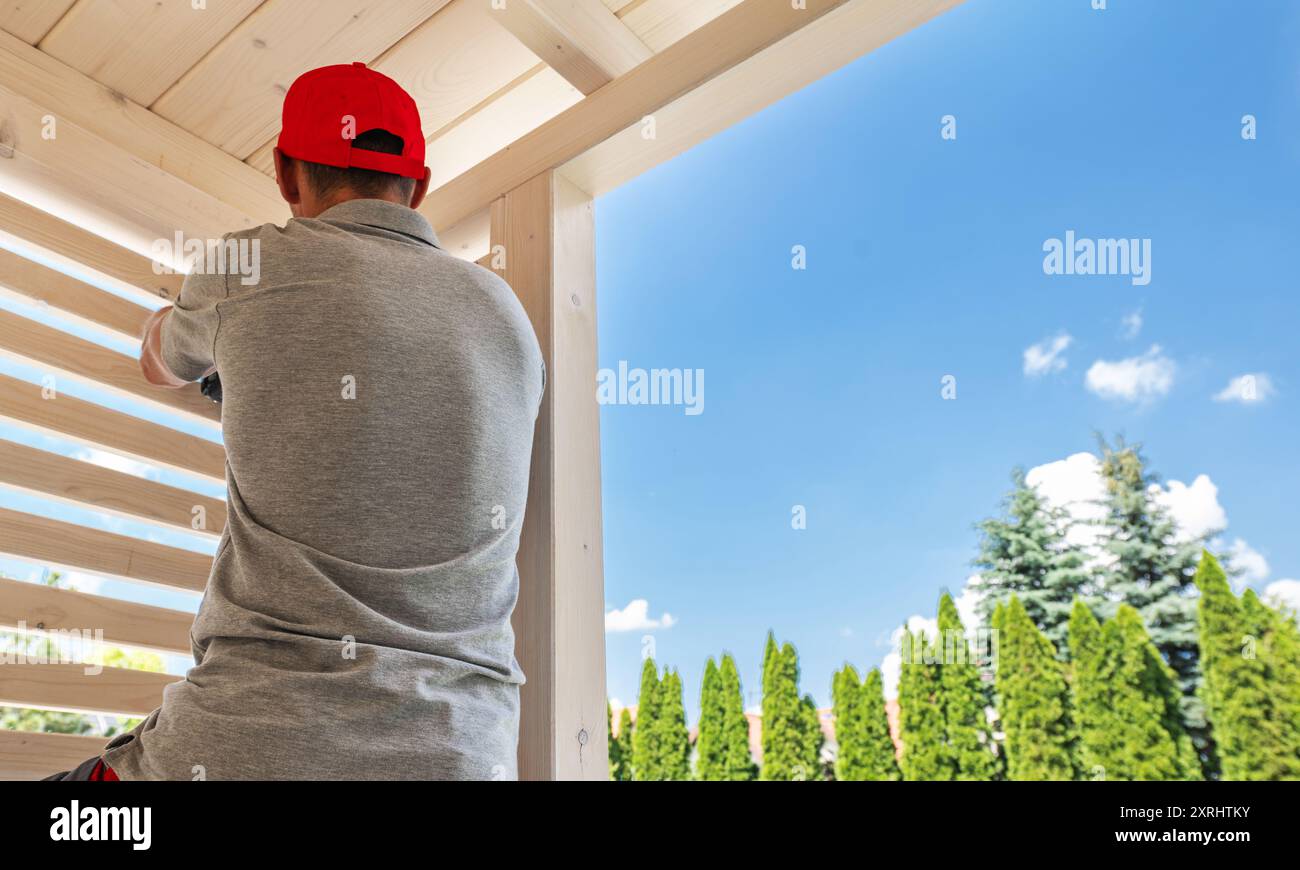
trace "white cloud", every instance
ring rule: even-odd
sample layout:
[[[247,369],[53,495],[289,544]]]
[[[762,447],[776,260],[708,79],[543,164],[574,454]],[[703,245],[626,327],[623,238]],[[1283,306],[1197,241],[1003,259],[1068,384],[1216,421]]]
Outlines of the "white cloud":
[[[1121,336],[1127,340],[1131,340],[1137,337],[1141,330],[1143,325],[1143,316],[1140,308],[1124,316],[1121,321]]]
[[[1159,345],[1153,345],[1146,354],[1117,361],[1097,360],[1086,373],[1085,383],[1088,389],[1102,398],[1136,402],[1150,400],[1167,394],[1172,387],[1176,368],[1175,363],[1163,354]]]
[[[1271,569],[1265,557],[1251,546],[1243,538],[1236,538],[1228,549],[1228,553],[1232,564],[1236,568],[1241,569],[1242,573],[1234,579],[1234,583],[1239,593],[1246,586],[1251,585],[1264,581],[1268,576]]]
[[[1063,370],[1067,367],[1067,362],[1062,355],[1074,339],[1064,332],[1054,337],[1032,345],[1023,352],[1023,371],[1026,377],[1037,377]]]
[[[1149,488],[1157,502],[1166,508],[1178,527],[1179,540],[1190,540],[1224,529],[1228,524],[1226,512],[1217,499],[1218,488],[1206,474],[1199,474],[1189,486],[1175,480],[1169,481],[1167,489],[1154,484]]]
[[[658,619],[650,618],[647,599],[634,599],[625,608],[612,610],[605,614],[605,632],[621,632],[647,630],[661,628],[666,629],[672,627],[676,622],[674,617],[666,612]]]
[[[1214,400],[1220,402],[1237,402],[1243,404],[1250,404],[1261,403],[1274,395],[1276,391],[1268,374],[1261,372],[1243,374],[1231,379],[1228,384],[1223,390],[1213,396]]]
[[[1106,511],[1102,501],[1105,496],[1105,487],[1100,474],[1100,466],[1095,454],[1080,452],[1061,460],[1034,467],[1026,473],[1026,482],[1041,494],[1049,506],[1064,509],[1077,522],[1067,533],[1068,540],[1077,546],[1092,547],[1103,530],[1094,524],[1105,516]]]
[[[1265,587],[1262,598],[1270,605],[1283,608],[1295,612],[1300,612],[1300,580],[1287,578],[1276,580]]]

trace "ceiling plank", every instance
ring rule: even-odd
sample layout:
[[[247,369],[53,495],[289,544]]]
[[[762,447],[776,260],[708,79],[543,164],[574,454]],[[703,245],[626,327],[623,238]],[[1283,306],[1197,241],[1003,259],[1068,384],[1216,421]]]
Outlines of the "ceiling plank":
[[[617,13],[622,22],[656,53],[660,51],[696,30],[708,22],[738,5],[742,0],[643,0],[626,4]]]
[[[39,306],[51,308],[104,336],[139,341],[144,323],[150,309],[81,281],[49,267],[0,248],[0,290],[10,291]]]
[[[373,60],[445,6],[449,0],[407,0],[395,3],[390,0],[268,0],[242,22],[150,107],[158,114],[242,160],[272,138],[279,127],[283,98],[290,84],[302,72],[324,65]]]
[[[199,10],[190,2],[158,2],[154,0],[79,0],[39,43],[39,49],[142,105],[149,106],[240,22],[258,7],[263,0],[207,0]]]
[[[51,29],[73,4],[74,0],[0,0],[0,29],[13,35],[31,45],[36,45]]]
[[[492,9],[493,17],[552,68],[584,94],[589,94],[648,59],[652,54],[651,50],[599,0],[514,0]]]
[[[90,665],[77,663],[27,662],[8,665],[0,670],[0,704],[75,712],[89,712],[136,717],[146,716],[160,705],[165,687],[184,678],[161,673],[114,667],[108,667],[88,672]]]
[[[0,781],[36,781],[60,771],[70,771],[87,759],[103,753],[108,738],[67,734],[0,730]]]

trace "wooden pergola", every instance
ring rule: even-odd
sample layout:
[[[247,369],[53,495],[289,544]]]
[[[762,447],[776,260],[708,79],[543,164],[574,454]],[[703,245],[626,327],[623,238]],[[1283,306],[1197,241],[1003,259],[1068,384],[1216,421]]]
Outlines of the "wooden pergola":
[[[158,272],[151,257],[158,239],[201,238],[290,217],[275,187],[271,157],[284,90],[299,73],[314,66],[363,60],[403,84],[420,106],[435,183],[422,210],[453,253],[499,271],[519,295],[536,329],[550,378],[536,432],[516,610],[517,655],[529,679],[522,692],[520,775],[531,780],[607,778],[599,421],[595,398],[596,306],[593,199],[961,2],[951,0],[186,0],[0,0],[0,246],[0,290],[33,300],[89,329],[137,343],[141,324],[158,297],[175,298],[183,276]],[[0,374],[0,420],[157,466],[223,482],[226,465],[221,444]],[[222,500],[0,439],[0,485],[191,533],[196,507],[204,508],[206,535],[219,536],[226,516]],[[203,590],[212,560],[194,552],[18,511],[0,509],[0,554],[32,563],[192,591]],[[101,630],[107,643],[189,655],[190,614],[0,578],[0,626],[38,632]],[[219,430],[220,410],[192,387],[170,393],[145,385],[132,356],[0,309],[0,353],[48,372],[161,407]],[[80,664],[0,664],[0,705],[140,716],[155,708],[172,676],[116,667],[89,676]],[[69,767],[100,750],[102,739],[0,730],[0,778],[29,778]]]

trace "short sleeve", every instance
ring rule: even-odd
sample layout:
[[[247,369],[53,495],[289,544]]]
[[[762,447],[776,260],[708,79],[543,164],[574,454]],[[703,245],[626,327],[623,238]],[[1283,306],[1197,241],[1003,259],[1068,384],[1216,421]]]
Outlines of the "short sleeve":
[[[185,278],[177,301],[171,313],[164,319],[161,329],[161,355],[168,368],[178,377],[194,381],[215,365],[215,340],[220,321],[217,304],[226,298],[227,288],[225,274],[205,274],[195,271]]]

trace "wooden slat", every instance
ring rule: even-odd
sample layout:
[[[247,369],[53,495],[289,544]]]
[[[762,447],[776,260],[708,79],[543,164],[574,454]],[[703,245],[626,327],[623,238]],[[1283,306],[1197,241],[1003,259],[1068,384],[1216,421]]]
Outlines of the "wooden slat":
[[[0,0],[0,28],[33,46],[41,40],[73,4],[74,0]]]
[[[0,553],[19,559],[71,570],[82,571],[201,592],[206,586],[212,559],[205,555],[25,513],[0,508]]]
[[[150,309],[95,287],[42,264],[0,248],[0,288],[7,288],[38,304],[48,306],[76,320],[79,324],[93,328],[105,334],[138,341]]]
[[[652,167],[664,163],[702,141],[959,4],[963,0],[853,0],[654,112],[656,138],[646,140],[638,123],[601,142],[560,168],[560,172],[595,197],[602,195]]]
[[[225,452],[220,444],[166,427],[61,393],[52,398],[46,399],[40,386],[0,374],[0,419],[34,430],[112,452],[122,456],[224,482],[225,472]]]
[[[651,57],[652,51],[599,0],[513,0],[493,9],[494,17],[535,54],[584,94],[589,94]]]
[[[589,385],[596,376],[594,216],[591,199],[558,175],[548,173],[499,199],[492,207],[492,246],[503,245],[507,256],[503,276],[520,299],[534,327],[547,366],[548,381],[535,429],[527,506],[518,555],[520,590],[514,617],[516,655],[529,679],[521,691],[520,778],[605,780],[608,776],[605,713],[605,672],[603,574],[600,485],[599,410]]]
[[[180,274],[156,274],[150,259],[13,197],[0,193],[0,230],[27,244],[57,256],[67,264],[92,270],[116,280],[125,289],[151,297],[175,300],[185,277]]]
[[[225,501],[6,440],[0,438],[0,483],[61,501],[91,507],[114,514],[210,536],[219,536],[227,521]],[[194,523],[202,521],[202,527],[196,528]]]
[[[163,688],[184,678],[165,674],[131,669],[106,667],[96,674],[86,674],[86,665],[73,663],[23,663],[0,666],[0,705],[139,717],[146,716],[161,704]]]
[[[191,653],[190,632],[194,617],[188,613],[11,579],[0,578],[0,626],[15,630],[21,627],[29,632],[81,631],[90,633],[101,632],[104,643],[139,647],[163,653],[187,655]]]
[[[847,0],[808,0],[806,9],[793,9],[790,4],[748,0],[613,81],[564,112],[429,195],[421,209],[436,229],[449,226],[531,179],[566,162],[674,100],[812,22]]]
[[[147,107],[260,4],[262,0],[207,0],[201,10],[186,0],[159,2],[155,0],[80,0],[39,43],[39,49]]]
[[[153,111],[233,155],[245,158],[273,136],[279,124],[284,93],[301,72],[323,65],[372,60],[444,6],[449,0],[316,0],[267,0],[152,105]]]
[[[219,424],[221,417],[220,405],[209,400],[201,394],[197,382],[178,389],[164,389],[151,385],[142,377],[137,360],[8,311],[0,310],[0,354],[48,368],[117,394],[143,400],[169,410],[180,412],[198,420]]]
[[[49,55],[0,32],[0,82],[22,96],[47,108],[61,123],[70,122],[124,152],[175,177],[220,202],[226,203],[245,216],[244,226],[283,221],[289,217],[289,209],[280,196],[274,182],[213,145]],[[153,194],[147,189],[134,192],[135,199],[146,199]],[[124,61],[134,65],[142,62],[139,54],[128,56]],[[221,227],[222,232],[240,229],[240,224]],[[152,46],[153,51],[173,51],[166,46]]]
[[[70,771],[88,759],[102,753],[107,741],[105,737],[0,730],[0,781],[36,781],[60,772]]]

